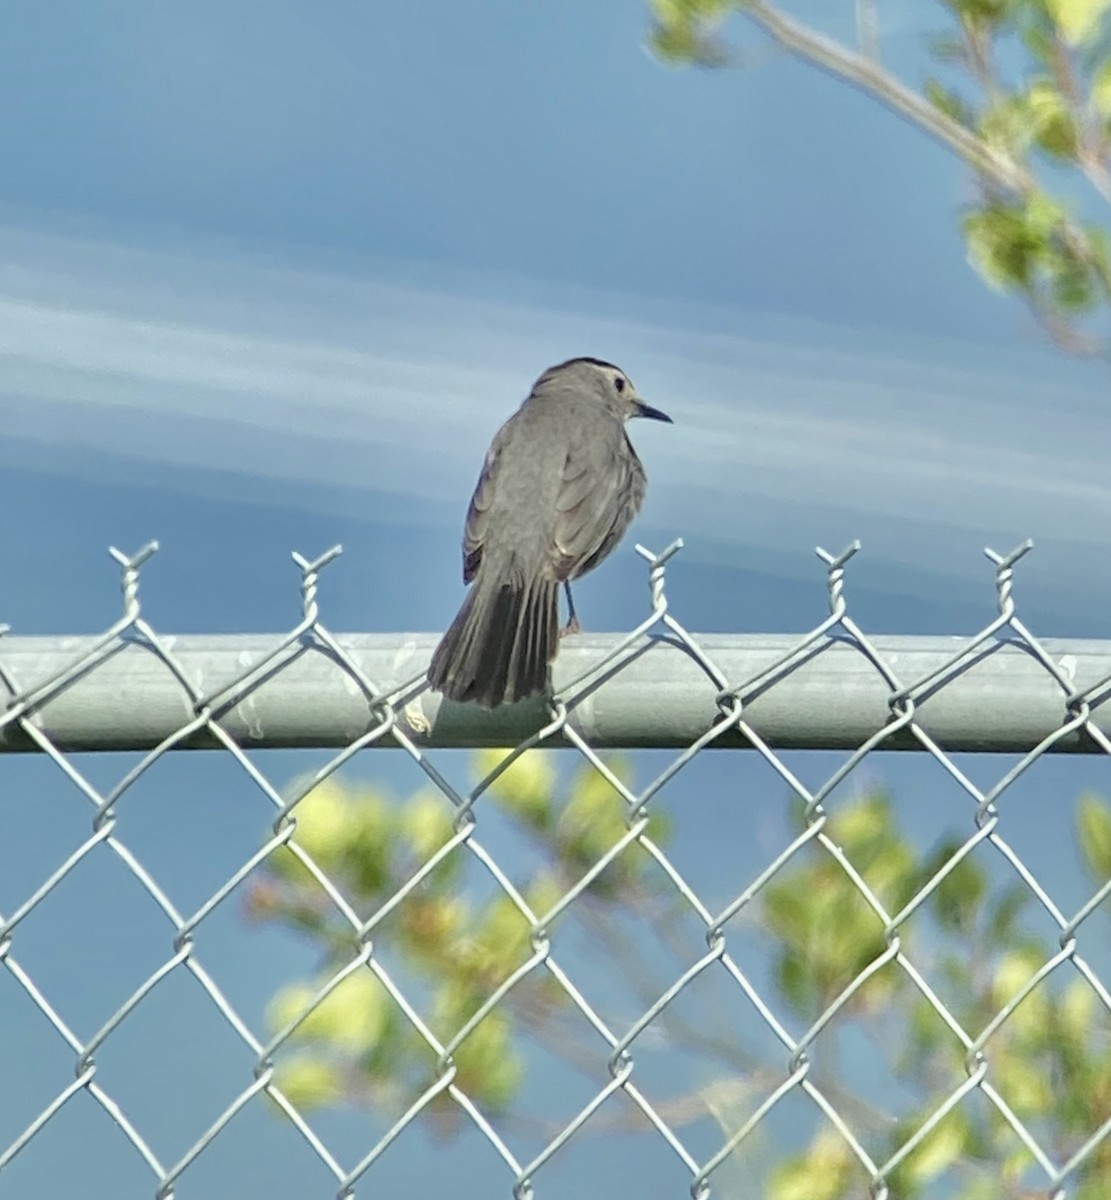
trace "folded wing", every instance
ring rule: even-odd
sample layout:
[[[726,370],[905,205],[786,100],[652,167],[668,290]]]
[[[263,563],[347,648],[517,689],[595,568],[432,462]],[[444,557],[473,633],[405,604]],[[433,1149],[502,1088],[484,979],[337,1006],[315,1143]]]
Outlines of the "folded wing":
[[[567,455],[563,468],[549,552],[549,561],[558,580],[574,579],[592,569],[613,550],[639,509],[645,494],[646,478],[642,467],[622,428],[620,452],[608,455],[601,465],[590,455],[572,452]]]

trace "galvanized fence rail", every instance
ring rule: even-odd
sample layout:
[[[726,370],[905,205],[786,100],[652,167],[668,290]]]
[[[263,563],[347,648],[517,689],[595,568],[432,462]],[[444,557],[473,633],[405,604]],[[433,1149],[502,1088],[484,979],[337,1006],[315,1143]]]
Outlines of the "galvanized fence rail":
[[[373,1194],[375,1164],[404,1130],[447,1096],[505,1165],[502,1188],[492,1179],[486,1195],[544,1196],[545,1167],[616,1093],[633,1106],[683,1164],[693,1197],[716,1195],[716,1175],[788,1096],[806,1096],[857,1161],[872,1197],[888,1197],[890,1176],[973,1094],[1012,1132],[1040,1176],[1038,1195],[1068,1196],[1111,1133],[1111,1114],[1062,1158],[1014,1108],[992,1080],[992,1039],[1028,997],[1066,966],[1089,986],[1107,1020],[1111,994],[1082,947],[1084,923],[1111,895],[1109,878],[1076,911],[1065,912],[1003,834],[999,799],[1042,756],[1060,753],[1111,755],[1111,643],[1038,638],[1019,619],[1012,594],[1014,567],[1030,547],[993,553],[998,616],[970,638],[869,637],[851,618],[845,598],[845,570],[858,547],[820,556],[825,564],[830,614],[805,636],[693,635],[669,610],[664,572],[679,543],[658,554],[636,548],[649,565],[650,607],[628,636],[570,638],[560,650],[551,698],[491,712],[443,703],[424,686],[423,670],[435,641],[433,635],[334,635],[321,620],[317,586],[338,548],[313,561],[293,555],[302,577],[303,619],[284,636],[182,636],[157,633],[139,607],[139,572],[156,545],[131,557],[112,551],[122,571],[123,615],[99,637],[0,637],[0,751],[49,758],[93,808],[88,837],[0,919],[0,965],[73,1054],[75,1072],[0,1150],[0,1197],[6,1169],[80,1092],[96,1101],[149,1168],[152,1196],[188,1195],[188,1170],[255,1096],[266,1095],[334,1177],[337,1195]],[[275,1064],[300,1027],[353,972],[370,971],[437,1060],[433,1077],[357,1161],[339,1161],[310,1117],[282,1092]],[[292,853],[324,894],[358,950],[322,984],[307,1011],[272,1034],[249,1026],[204,965],[203,929],[212,912],[249,883],[280,848]],[[126,1111],[97,1067],[97,1054],[166,977],[188,971],[253,1057],[255,1067],[217,1117],[176,1161],[162,1161],[145,1132],[143,1114]],[[531,951],[448,1041],[436,1035],[415,1001],[375,953],[375,930],[449,857],[462,854],[475,861],[531,928]],[[878,972],[893,964],[959,1044],[967,1070],[883,1161],[874,1158],[843,1104],[812,1071],[812,1051],[829,1025]],[[884,927],[883,946],[800,1036],[790,1032],[771,999],[731,951],[728,926],[806,847],[819,847],[839,866]],[[89,855],[114,855],[172,926],[164,957],[92,1037],[81,1037],[20,956],[22,925]],[[603,1043],[608,1082],[528,1160],[518,1157],[512,1138],[458,1082],[454,1056],[467,1037],[528,977],[550,979]],[[636,1045],[681,993],[706,972],[722,972],[753,1006],[782,1048],[781,1077],[711,1154],[695,1155],[675,1122],[637,1082]],[[294,838],[298,803],[360,751],[385,746],[405,753],[451,809],[453,834],[368,918]],[[903,932],[955,870],[981,846],[998,856],[1057,929],[1058,948],[982,1028],[967,1028],[904,948]],[[208,749],[232,757],[274,808],[270,837],[192,912],[182,912],[128,845],[120,801],[149,768],[168,754]],[[588,1000],[560,956],[559,919],[634,843],[652,859],[704,934],[705,950],[632,1024],[615,1028]],[[695,756],[710,750],[758,755],[805,808],[803,831],[723,908],[711,909],[648,831],[654,798]],[[543,912],[534,909],[483,839],[483,798],[516,759],[539,746],[572,748],[624,801],[625,833]],[[828,832],[825,801],[871,753],[896,749],[931,758],[968,798],[968,835],[899,911],[891,911]],[[471,791],[461,791],[429,760],[429,749],[515,746],[513,752]],[[252,758],[254,750],[333,747],[338,753],[289,793],[267,778]],[[633,791],[611,770],[601,751],[638,746],[676,751],[653,781]],[[85,751],[141,751],[142,757],[110,789],[96,786],[72,759]],[[783,758],[789,750],[847,750],[848,754],[820,787],[807,787]],[[955,759],[964,750],[1018,756],[992,787],[977,786]]]

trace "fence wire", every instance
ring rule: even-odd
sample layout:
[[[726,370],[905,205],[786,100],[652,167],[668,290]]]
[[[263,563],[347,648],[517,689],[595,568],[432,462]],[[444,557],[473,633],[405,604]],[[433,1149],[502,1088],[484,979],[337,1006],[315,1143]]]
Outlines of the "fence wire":
[[[6,702],[0,721],[0,746],[31,749],[52,762],[93,809],[89,835],[7,913],[0,913],[0,965],[73,1055],[73,1078],[49,1083],[50,1097],[6,1145],[0,1130],[0,1195],[6,1168],[82,1093],[96,1103],[149,1170],[153,1196],[187,1195],[189,1170],[251,1101],[265,1095],[334,1179],[336,1196],[373,1195],[376,1165],[407,1128],[449,1103],[504,1164],[479,1190],[485,1195],[544,1196],[547,1166],[590,1125],[612,1097],[623,1096],[678,1160],[696,1200],[719,1194],[722,1164],[744,1160],[745,1148],[790,1098],[805,1097],[859,1166],[862,1194],[886,1200],[897,1169],[925,1145],[952,1112],[975,1097],[1017,1139],[1040,1178],[1028,1195],[1071,1196],[1111,1134],[1111,1113],[1065,1154],[1006,1098],[993,1075],[992,1043],[1025,1001],[1067,969],[1086,982],[1104,1017],[1111,1017],[1111,993],[1080,944],[1084,924],[1111,894],[1110,877],[1074,912],[1064,911],[1004,834],[1000,798],[1043,756],[1068,746],[1108,756],[1111,742],[1095,717],[1111,683],[1111,673],[1078,686],[1067,658],[1034,635],[1018,617],[1012,592],[1014,570],[1030,543],[1004,555],[986,551],[994,566],[998,616],[919,678],[906,676],[848,614],[844,576],[857,544],[837,556],[818,549],[827,571],[829,616],[749,678],[731,678],[669,609],[664,574],[679,542],[657,555],[637,546],[649,569],[650,608],[641,622],[547,701],[546,719],[473,788],[458,787],[429,759],[427,729],[413,703],[426,689],[420,673],[399,682],[371,678],[322,621],[317,597],[321,572],[340,553],[337,547],[312,562],[296,553],[304,614],[294,628],[234,677],[201,686],[179,660],[176,637],[160,635],[140,612],[139,577],[156,544],[130,556],[111,550],[122,571],[123,613],[111,627],[45,678],[19,678],[0,638],[0,682]],[[353,1160],[340,1161],[312,1114],[282,1091],[279,1060],[331,995],[359,972],[371,972],[407,1029],[426,1045],[436,1064],[423,1086],[406,1098],[393,1122]],[[187,972],[251,1055],[253,1066],[210,1125],[172,1162],[157,1154],[145,1112],[130,1111],[98,1065],[97,1056],[169,976]],[[91,855],[112,854],[173,928],[163,957],[87,1038],[21,955],[21,937],[28,919]],[[451,811],[451,834],[368,916],[295,836],[298,804],[363,749],[384,744],[404,752]],[[344,924],[353,952],[330,971],[304,1009],[274,1030],[253,1029],[203,963],[203,932],[213,913],[267,870],[278,852],[292,855],[329,904],[329,919]],[[126,841],[125,794],[160,760],[186,745],[213,745],[232,759],[274,809],[268,838],[192,911],[183,911]],[[826,1031],[878,973],[893,967],[936,1016],[963,1056],[963,1075],[948,1082],[928,1113],[882,1158],[874,1157],[846,1099],[814,1070],[815,1050]],[[444,863],[462,855],[470,859],[527,924],[529,951],[448,1039],[437,1035],[420,996],[377,950],[375,935]],[[762,760],[804,808],[801,831],[723,906],[710,906],[650,831],[654,802],[667,784],[703,752],[738,740]],[[778,1079],[767,1080],[751,1109],[710,1152],[695,1152],[674,1112],[638,1080],[637,1051],[677,999],[712,972],[742,993],[781,1048]],[[793,1032],[775,992],[734,950],[729,926],[810,850],[832,859],[883,928],[882,945],[801,1033]],[[969,857],[987,847],[1054,926],[1058,949],[1002,1002],[986,1025],[972,1028],[905,944],[907,927]],[[542,977],[586,1023],[582,1050],[605,1069],[606,1081],[534,1154],[522,1155],[505,1121],[459,1081],[459,1047],[527,981]],[[634,844],[656,865],[675,902],[703,933],[704,949],[634,1019],[619,1026],[594,1002],[558,939],[559,921]],[[869,756],[909,739],[967,796],[967,834],[897,911],[889,907],[831,833],[827,800]],[[624,833],[541,911],[533,906],[503,855],[484,838],[485,802],[510,768],[532,749],[570,746],[624,801]],[[645,786],[632,788],[581,732],[575,712],[663,637],[697,664],[717,716]],[[98,786],[51,734],[43,712],[135,644],[154,656],[180,692],[187,716],[110,787]],[[991,787],[979,786],[931,732],[924,714],[931,700],[975,668],[1002,639],[1036,663],[1056,698],[1057,720]],[[290,792],[273,783],[227,726],[260,686],[275,688],[308,646],[321,648],[370,707],[367,727]],[[887,713],[820,786],[810,788],[750,719],[751,705],[834,644],[865,661],[885,688]]]

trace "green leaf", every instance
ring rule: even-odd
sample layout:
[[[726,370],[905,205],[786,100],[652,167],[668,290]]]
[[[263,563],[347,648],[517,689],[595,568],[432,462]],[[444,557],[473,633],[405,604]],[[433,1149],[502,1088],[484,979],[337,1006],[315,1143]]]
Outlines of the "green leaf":
[[[550,753],[542,750],[528,750],[513,760],[489,787],[490,792],[502,806],[533,828],[545,828],[550,824],[552,796],[557,784],[556,770]],[[490,749],[477,752],[474,758],[477,774],[483,778],[497,768],[513,752],[505,749]]]
[[[321,782],[303,797],[292,810],[295,827],[294,839],[321,867],[334,866],[346,852],[350,842],[352,821],[352,793],[333,777]]]
[[[1000,24],[1008,14],[1009,0],[945,0],[946,6],[950,8],[958,18],[969,24],[994,26]]]
[[[855,1172],[849,1148],[835,1131],[826,1128],[816,1136],[808,1149],[803,1154],[780,1163],[771,1172],[767,1194],[770,1200],[836,1200],[848,1194]]]
[[[1029,888],[1023,883],[1016,881],[1006,887],[999,893],[988,921],[988,931],[992,941],[998,943],[1010,941],[1014,934],[1018,916],[1029,901],[1031,896]]]
[[[1018,1039],[1022,1052],[1017,1055],[1016,1072],[1019,1076],[1030,1075],[1028,1059],[1032,1053],[1039,1053],[1050,1045],[1050,1026],[1051,1000],[1044,980],[1027,992],[1032,979],[1044,965],[1045,953],[1020,944],[1008,949],[996,967],[991,983],[991,1001],[997,1009],[1012,1008],[1000,1034],[1008,1045],[1012,1039]],[[1043,1082],[1032,1078],[1021,1079],[1026,1097],[1032,1097]],[[1005,1069],[1016,1060],[1006,1055],[993,1056],[993,1068]]]
[[[1099,33],[1103,19],[1111,5],[1111,0],[1044,0],[1046,9],[1063,37],[1069,43],[1075,46],[1087,42]]]
[[[1044,247],[1044,241],[1028,227],[1024,211],[1016,205],[998,202],[965,213],[963,224],[970,262],[989,284],[1001,291],[1016,290],[1027,292],[1031,289],[1037,260]]]
[[[1034,81],[1023,101],[1028,117],[1033,138],[1040,147],[1048,153],[1059,158],[1074,159],[1077,151],[1077,136],[1072,116],[1055,84],[1050,80],[1042,78]]]
[[[1107,230],[1098,225],[1086,224],[1083,229],[1088,242],[1089,268],[1107,297],[1111,297],[1111,237]]]
[[[962,933],[971,929],[979,916],[987,888],[987,882],[984,870],[971,856],[965,856],[940,883],[933,895],[934,906],[940,924],[951,932]],[[959,848],[955,845],[947,848],[950,852],[945,857],[950,857]]]
[[[1086,979],[1078,978],[1071,981],[1060,1000],[1058,1011],[1058,1034],[1063,1040],[1074,1045],[1081,1051],[1086,1050],[1097,1014],[1097,995]]]
[[[1076,823],[1077,835],[1081,852],[1087,869],[1097,882],[1101,883],[1111,878],[1111,811],[1105,801],[1091,793],[1084,793],[1077,804]]]
[[[1054,251],[1048,258],[1046,265],[1055,302],[1065,313],[1074,314],[1091,310],[1096,302],[1096,280],[1086,263],[1079,259],[1070,251]]]
[[[398,824],[400,833],[407,841],[417,857],[423,861],[433,856],[453,836],[452,815],[450,806],[443,795],[431,789],[423,789],[411,797],[400,813]]]
[[[1092,105],[1098,115],[1106,119],[1111,119],[1111,58],[1101,65],[1095,74],[1091,90],[1091,99]]]
[[[913,1153],[906,1162],[903,1169],[907,1184],[917,1190],[928,1185],[966,1155],[968,1142],[968,1117],[958,1110],[948,1115]]]
[[[958,93],[944,85],[937,78],[930,77],[925,80],[924,88],[927,99],[942,112],[965,127],[971,128],[975,121],[975,115],[969,106]]]
[[[721,66],[728,59],[716,36],[716,27],[732,6],[733,0],[651,0],[653,26],[649,36],[649,44],[654,53],[664,61],[679,64],[685,63],[706,66]]]
[[[931,56],[940,62],[953,63],[965,63],[967,52],[962,40],[950,34],[927,36],[927,47]]]
[[[780,954],[774,968],[776,988],[795,1012],[804,1015],[810,1012],[817,1000],[818,992],[812,966],[806,959],[804,955],[793,949],[788,949]]]
[[[1002,95],[984,109],[979,122],[979,132],[984,141],[994,150],[1012,156],[1018,156],[1028,147],[1036,134],[1025,96]]]
[[[513,1044],[511,1022],[504,1014],[495,1011],[487,1014],[456,1049],[453,1056],[458,1073],[456,1081],[463,1090],[478,1097],[495,1112],[503,1112],[516,1093],[524,1074],[521,1059]]]
[[[343,1084],[341,1074],[336,1067],[320,1057],[305,1053],[277,1064],[274,1081],[290,1102],[297,1108],[310,1109],[336,1105],[343,1098]]]
[[[1020,1118],[1040,1118],[1053,1111],[1059,1099],[1054,1093],[1052,1082],[1039,1072],[1031,1069],[1029,1050],[1024,1049],[1011,1053],[992,1052],[993,1048],[990,1044],[988,1050],[992,1065],[991,1069],[993,1084]],[[1015,1166],[1024,1171],[1029,1161],[1027,1150],[1020,1145],[1015,1150]]]
[[[1060,229],[1066,218],[1066,213],[1063,206],[1044,193],[1034,192],[1027,201],[1024,215],[1027,228],[1036,239],[1047,240]]]
[[[1052,62],[1056,49],[1055,41],[1051,33],[1051,28],[1043,22],[1036,24],[1028,24],[1023,27],[1021,33],[1021,40],[1035,60],[1044,66],[1049,66]]]
[[[860,866],[888,850],[892,843],[895,824],[890,798],[884,793],[878,791],[854,799],[850,804],[832,815],[828,832],[834,842],[841,846],[847,856]]]

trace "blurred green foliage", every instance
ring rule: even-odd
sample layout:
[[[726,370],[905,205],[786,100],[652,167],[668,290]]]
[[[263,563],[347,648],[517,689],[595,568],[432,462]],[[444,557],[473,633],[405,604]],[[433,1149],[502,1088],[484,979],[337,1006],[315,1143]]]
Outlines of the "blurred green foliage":
[[[491,782],[487,795],[513,821],[521,833],[542,843],[548,863],[520,892],[536,924],[503,892],[480,904],[469,898],[460,880],[467,850],[448,846],[457,835],[450,804],[442,794],[427,788],[398,803],[373,787],[349,787],[332,777],[310,790],[295,807],[292,843],[307,854],[364,921],[402,890],[407,898],[371,930],[376,964],[387,963],[405,980],[404,991],[414,979],[428,1004],[422,1009],[434,1034],[446,1045],[483,1008],[493,992],[534,954],[533,942],[553,907],[627,832],[624,801],[608,779],[588,765],[572,780],[565,803],[560,801],[550,757],[532,751],[517,758]],[[396,1112],[436,1076],[436,1057],[372,971],[361,966],[321,998],[320,990],[360,952],[356,935],[316,877],[288,844],[273,851],[248,893],[247,912],[251,920],[276,922],[314,938],[322,950],[318,979],[289,984],[274,997],[267,1016],[275,1033],[290,1027],[295,1056],[282,1055],[277,1082],[295,1104],[311,1107],[345,1101]],[[542,969],[527,974],[498,1006],[486,1013],[451,1052],[456,1083],[491,1114],[503,1111],[515,1094],[522,1071],[517,1026],[543,1027],[568,997]],[[639,891],[647,856],[627,850],[589,880],[583,902],[606,908],[629,904]],[[457,1105],[441,1093],[428,1109],[446,1131],[460,1114]],[[499,768],[507,752],[489,751],[475,756],[480,777]],[[657,841],[666,838],[666,821],[652,816],[643,832]],[[615,778],[628,777],[627,765],[616,759],[608,764]]]
[[[718,67],[735,60],[724,42],[723,27],[731,14],[746,16],[784,48],[869,93],[955,152],[973,169],[979,196],[965,207],[960,220],[970,262],[991,287],[1021,298],[1060,346],[1083,353],[1106,350],[1111,313],[1111,262],[1106,213],[1111,199],[1111,0],[938,0],[950,23],[927,47],[919,91],[885,70],[873,41],[878,15],[860,33],[860,47],[840,44],[794,19],[784,7],[756,0],[651,0],[650,44],[661,60]],[[843,0],[842,12],[882,14],[883,5],[872,0]]]
[[[629,832],[625,799],[602,774],[587,764],[561,785],[549,754],[528,751],[495,777],[477,803],[497,805],[544,863],[522,891],[531,919],[501,890],[479,902],[464,877],[468,856],[446,797],[423,789],[403,802],[331,778],[310,791],[294,810],[293,838],[365,921],[387,909],[372,927],[373,964],[309,867],[286,845],[273,853],[249,894],[248,913],[309,935],[322,951],[318,975],[280,989],[267,1013],[274,1033],[290,1032],[277,1055],[277,1082],[298,1107],[357,1105],[395,1117],[438,1078],[437,1059],[382,981],[388,972],[451,1054],[457,1084],[491,1116],[509,1113],[524,1077],[526,1038],[570,1054],[574,1044],[561,1020],[570,1004],[566,992],[541,966],[525,974],[489,1008],[492,995],[530,959],[563,915],[566,894],[588,880],[569,908],[594,913],[597,931],[618,929],[631,914],[666,913],[674,886],[634,842],[597,873],[594,869]],[[757,894],[745,913],[768,948],[773,1010],[800,1031],[823,1022],[807,1049],[813,1075],[877,1163],[893,1159],[982,1064],[950,1027],[953,1019],[974,1038],[982,1037],[986,1080],[1056,1163],[1064,1163],[1111,1114],[1111,1016],[1090,983],[1067,961],[1044,973],[1059,948],[1030,888],[1019,878],[993,879],[987,867],[1001,860],[994,848],[946,837],[930,848],[917,847],[901,832],[891,797],[875,790],[810,816],[798,805],[797,851]],[[975,1087],[901,1157],[886,1179],[892,1197],[1021,1200],[1038,1194],[1039,1167],[999,1111]],[[868,1179],[842,1134],[822,1120],[807,1147],[779,1154],[763,1193],[771,1200],[833,1200],[864,1193]],[[1074,822],[1081,861],[1097,886],[1111,879],[1111,807],[1091,794],[1080,797]],[[852,1061],[866,1044],[883,1063],[901,1098],[852,1095]],[[1093,1148],[1073,1177],[1076,1200],[1103,1198],[1111,1171],[1111,1139]],[[453,1132],[460,1109],[441,1091],[424,1112],[439,1133]],[[754,1106],[782,1079],[783,1063],[746,1074]],[[667,1010],[657,1018],[673,1050],[683,1054],[704,1031],[675,1027]],[[669,838],[663,819],[650,816],[643,832],[658,847]],[[478,779],[499,768],[504,751],[476,755]],[[951,1017],[944,1017],[903,965],[909,963]],[[625,786],[631,784],[627,763],[614,759],[607,766]],[[1083,927],[1091,939],[1105,914],[1093,914]],[[710,1048],[720,1076],[726,1079],[725,1055]],[[701,1110],[686,1104],[688,1121]]]
[[[991,888],[984,863],[996,854],[984,844],[962,855],[962,842],[947,838],[923,855],[900,833],[890,798],[871,793],[830,817],[823,831],[838,852],[780,872],[767,887],[761,916],[777,943],[777,981],[784,1001],[807,1022],[835,1003],[888,944],[884,923],[838,860],[843,855],[893,919],[899,947],[948,1011],[974,1039],[991,1030],[983,1049],[989,1083],[1055,1161],[1064,1164],[1111,1115],[1111,1016],[1088,980],[1066,963],[1035,982],[1059,947],[1047,936],[1038,936],[1034,894],[1022,880]],[[875,1162],[893,1158],[978,1066],[931,1001],[891,962],[868,978],[839,1011],[842,1035],[854,1027],[880,1048],[913,1102],[895,1123],[879,1121],[863,1140]],[[891,1197],[950,1196],[966,1200],[1020,1200],[1045,1193],[1044,1174],[1000,1112],[974,1092],[945,1115],[887,1177]],[[833,1200],[858,1193],[866,1179],[846,1141],[825,1127],[805,1153],[786,1158],[775,1172],[769,1200]],[[1086,794],[1076,808],[1076,839],[1094,884],[1111,880],[1111,812],[1106,802]],[[1111,1142],[1104,1141],[1083,1161],[1068,1195],[1084,1200],[1104,1198],[1111,1173]],[[1088,938],[1100,936],[1089,924]]]

